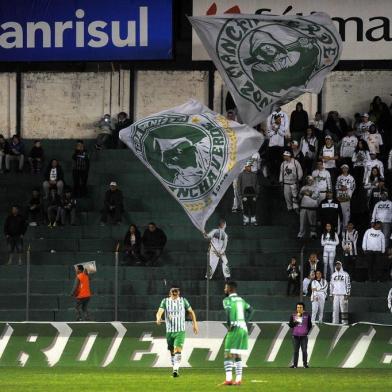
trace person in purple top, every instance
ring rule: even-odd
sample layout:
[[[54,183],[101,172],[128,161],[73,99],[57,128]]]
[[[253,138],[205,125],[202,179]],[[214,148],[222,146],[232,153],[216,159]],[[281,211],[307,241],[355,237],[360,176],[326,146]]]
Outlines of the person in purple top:
[[[292,338],[294,351],[293,358],[293,364],[289,367],[293,368],[297,368],[298,364],[299,350],[301,346],[303,361],[304,368],[308,368],[307,357],[307,353],[308,335],[312,327],[311,315],[305,312],[305,306],[303,302],[298,302],[296,306],[296,312],[290,316],[289,327],[292,328]]]

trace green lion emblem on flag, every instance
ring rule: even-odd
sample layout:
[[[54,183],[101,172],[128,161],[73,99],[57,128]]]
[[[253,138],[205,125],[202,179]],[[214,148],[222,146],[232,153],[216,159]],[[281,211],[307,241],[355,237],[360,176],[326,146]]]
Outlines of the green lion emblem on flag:
[[[227,136],[222,128],[213,118],[209,118],[208,114],[187,116],[179,115],[163,114],[149,117],[145,120],[135,123],[132,138],[135,146],[137,155],[149,166],[180,200],[185,201],[189,200],[194,201],[202,198],[222,180],[222,173],[228,159],[228,144]]]

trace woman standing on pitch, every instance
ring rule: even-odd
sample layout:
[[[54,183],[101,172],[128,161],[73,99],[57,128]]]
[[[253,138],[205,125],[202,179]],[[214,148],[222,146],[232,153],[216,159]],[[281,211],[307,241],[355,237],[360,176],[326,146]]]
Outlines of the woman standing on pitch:
[[[321,244],[324,248],[323,252],[324,272],[324,277],[327,279],[328,266],[329,268],[329,278],[332,274],[334,269],[334,262],[336,254],[336,248],[339,244],[339,239],[337,234],[330,223],[325,224],[325,229],[321,237]]]

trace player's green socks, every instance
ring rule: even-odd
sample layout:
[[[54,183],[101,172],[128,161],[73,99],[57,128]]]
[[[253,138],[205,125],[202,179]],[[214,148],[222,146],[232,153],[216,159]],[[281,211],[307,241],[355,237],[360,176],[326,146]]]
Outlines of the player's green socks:
[[[173,369],[174,371],[178,371],[180,366],[181,358],[181,353],[175,353],[174,358],[174,362]]]
[[[224,363],[224,367],[226,376],[226,381],[232,381],[232,370],[234,366],[234,363],[232,359],[225,359]]]
[[[242,362],[241,358],[236,358],[235,362],[235,366],[236,380],[234,381],[238,382],[242,381]]]

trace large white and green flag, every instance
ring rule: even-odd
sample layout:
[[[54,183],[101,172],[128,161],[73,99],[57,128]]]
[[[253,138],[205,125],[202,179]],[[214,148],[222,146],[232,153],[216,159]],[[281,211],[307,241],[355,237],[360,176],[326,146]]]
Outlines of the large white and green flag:
[[[228,187],[239,174],[247,160],[262,145],[262,137],[258,132],[249,126],[236,123],[212,111],[198,101],[191,100],[182,105],[150,116],[140,120],[120,132],[120,138],[159,180],[170,194],[179,202],[189,216],[193,223],[199,230],[204,231],[206,222],[215,209]]]
[[[316,13],[307,16],[233,15],[189,17],[192,25],[231,93],[239,111],[242,120],[249,125],[254,126],[264,120],[274,108],[290,101],[306,92],[317,93],[321,90],[325,76],[338,64],[342,49],[341,39],[330,17],[324,13]]]

